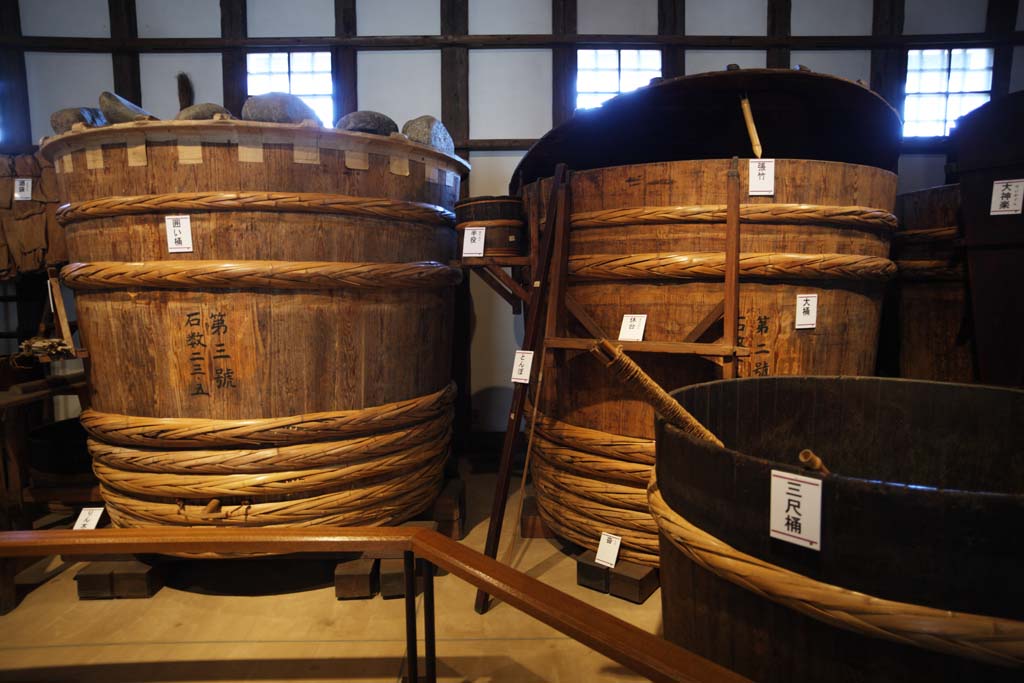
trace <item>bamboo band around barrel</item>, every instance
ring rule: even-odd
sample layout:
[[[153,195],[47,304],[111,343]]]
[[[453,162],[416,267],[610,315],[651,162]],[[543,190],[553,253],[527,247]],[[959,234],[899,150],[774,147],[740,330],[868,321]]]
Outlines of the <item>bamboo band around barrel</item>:
[[[899,231],[893,234],[893,241],[898,244],[901,243],[926,243],[950,241],[957,239],[959,236],[959,230],[957,226],[941,227]]]
[[[572,256],[569,260],[569,274],[578,280],[724,279],[727,259],[724,252],[696,252],[692,253],[652,253],[625,255],[590,255]],[[740,276],[748,278],[832,280],[887,280],[896,274],[896,265],[887,258],[861,255],[827,254],[745,253],[740,255]]]
[[[496,227],[517,228],[522,229],[524,226],[524,221],[515,219],[490,219],[488,220],[471,220],[458,223],[455,226],[455,230],[462,231],[470,227]]]
[[[330,439],[347,438],[394,430],[434,419],[450,410],[456,394],[454,382],[439,391],[407,400],[359,409],[282,417],[241,420],[227,420],[200,418],[171,418],[141,417],[99,412],[91,409],[84,410],[80,419],[83,426],[92,437],[108,443],[149,448],[242,447],[283,445]]]
[[[966,657],[1002,666],[1024,667],[1024,622],[1001,618],[955,612],[883,599],[814,580],[740,552],[687,521],[666,503],[652,474],[649,490],[650,508],[664,537],[696,564],[750,592],[837,627],[863,634],[961,657]]]
[[[107,197],[64,205],[58,212],[58,218],[64,225],[83,220],[138,214],[184,212],[257,211],[304,213],[322,213],[416,222],[442,226],[452,225],[454,214],[440,206],[415,202],[320,193],[238,192],[186,192],[162,194]]]
[[[964,262],[952,262],[948,260],[919,260],[909,259],[897,261],[898,277],[902,280],[938,280],[961,281],[965,280]]]
[[[858,206],[830,206],[799,204],[740,204],[740,220],[747,224],[798,224],[825,225],[880,230],[893,230],[897,225],[897,218],[891,213],[883,210]],[[713,205],[670,206],[625,208],[573,213],[571,217],[572,229],[594,228],[630,225],[684,223],[726,223],[726,205]]]
[[[126,288],[182,289],[206,289],[210,288],[247,289],[320,290],[350,288],[394,288],[445,287],[457,284],[462,278],[461,270],[433,261],[411,263],[260,261],[168,261],[145,262],[99,262],[70,264],[61,270],[61,277],[70,288],[77,290],[102,290]]]

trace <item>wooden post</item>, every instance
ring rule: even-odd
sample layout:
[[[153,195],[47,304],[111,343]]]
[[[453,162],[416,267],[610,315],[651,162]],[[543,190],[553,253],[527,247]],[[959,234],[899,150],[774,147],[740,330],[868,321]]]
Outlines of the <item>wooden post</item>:
[[[739,218],[740,188],[738,168],[738,159],[734,157],[727,178],[727,218],[724,314],[724,343],[729,346],[737,346],[738,337],[739,293],[739,253],[740,249],[739,232]],[[737,359],[734,355],[723,359],[723,378],[733,378],[737,376]]]
[[[789,38],[791,31],[791,21],[792,5],[791,0],[767,0],[767,37],[772,38]],[[766,67],[771,68],[787,68],[791,67],[790,49],[786,47],[772,47],[767,50],[766,59]]]
[[[0,99],[0,119],[3,123],[0,133],[0,148],[7,152],[14,152],[32,143],[24,52],[21,48],[11,47],[0,47],[0,82],[4,95]],[[0,43],[6,38],[21,38],[21,32],[19,2],[15,0],[0,3]]]
[[[142,94],[141,87],[140,56],[137,51],[122,48],[114,50],[112,56],[115,93],[134,103],[141,105]],[[135,0],[108,0],[111,39],[118,41],[127,41],[137,38],[137,17]]]
[[[322,122],[326,125],[332,125],[342,116],[357,110],[357,72],[356,49],[351,47],[335,47],[332,51],[332,66],[334,110],[335,121]],[[335,35],[341,37],[353,37],[357,34],[356,19],[356,0],[335,0]]]
[[[1002,36],[1006,36],[1012,33],[1016,25],[1018,10],[1018,0],[988,0],[986,23],[986,33]],[[1014,46],[1008,44],[995,47],[991,91],[991,98],[994,100],[1007,94],[1009,90],[1011,71],[1013,59]]]
[[[658,0],[658,35],[685,35],[685,0]],[[662,77],[671,78],[685,75],[685,48],[673,45],[662,47]]]
[[[553,109],[553,125],[557,126],[571,118],[575,111],[577,56],[575,45],[555,47],[552,51],[553,64],[552,87]],[[572,35],[577,33],[577,0],[552,0],[552,30],[554,34]]]
[[[223,106],[235,115],[239,117],[247,95],[247,62],[245,50],[241,48],[229,48],[222,51]],[[245,39],[247,35],[247,21],[246,0],[220,0],[221,12],[221,29],[222,39]]]

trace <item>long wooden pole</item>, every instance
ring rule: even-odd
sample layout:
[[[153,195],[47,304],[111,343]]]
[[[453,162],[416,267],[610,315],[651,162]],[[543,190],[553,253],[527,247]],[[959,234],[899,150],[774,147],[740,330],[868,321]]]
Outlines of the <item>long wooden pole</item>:
[[[723,332],[725,346],[736,347],[738,340],[739,296],[739,268],[740,234],[739,217],[740,189],[738,167],[738,159],[734,157],[727,178],[727,216],[725,286]],[[737,377],[737,356],[723,358],[723,377],[727,379]]]

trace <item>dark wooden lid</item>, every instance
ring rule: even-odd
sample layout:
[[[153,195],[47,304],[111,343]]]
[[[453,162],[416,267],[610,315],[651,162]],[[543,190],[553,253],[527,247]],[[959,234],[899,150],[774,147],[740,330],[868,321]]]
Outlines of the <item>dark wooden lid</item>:
[[[555,164],[564,162],[573,170],[673,160],[751,156],[751,146],[740,105],[740,96],[748,95],[765,157],[811,159],[869,165],[896,172],[902,131],[898,113],[878,94],[855,82],[833,76],[789,69],[739,69],[667,79],[615,98],[596,109],[577,111],[573,118],[548,132],[528,151],[515,172],[509,191],[515,195],[520,185],[553,175]]]

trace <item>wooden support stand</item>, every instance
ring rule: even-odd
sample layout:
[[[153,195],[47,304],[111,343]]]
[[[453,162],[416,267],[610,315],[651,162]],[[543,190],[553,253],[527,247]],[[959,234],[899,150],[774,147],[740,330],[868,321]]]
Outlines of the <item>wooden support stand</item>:
[[[584,587],[603,593],[608,593],[610,588],[610,569],[596,562],[596,553],[590,549],[577,556],[577,584]]]
[[[359,558],[339,563],[336,567],[334,573],[335,595],[337,599],[367,599],[375,597],[379,591],[379,570],[380,560],[360,556]]]
[[[466,495],[465,482],[461,479],[450,479],[446,483],[432,507],[417,517],[415,521],[432,521],[437,523],[436,530],[455,540],[462,540],[465,534],[466,504]]]
[[[79,599],[129,599],[153,597],[163,586],[163,568],[159,565],[151,565],[134,559],[127,561],[102,561],[89,563],[75,575]]]
[[[659,576],[656,568],[637,564],[623,560],[617,561],[614,568],[607,567],[596,562],[596,555],[594,551],[587,550],[577,556],[577,584],[596,591],[610,594],[616,597],[638,604],[643,604],[660,586]]]

